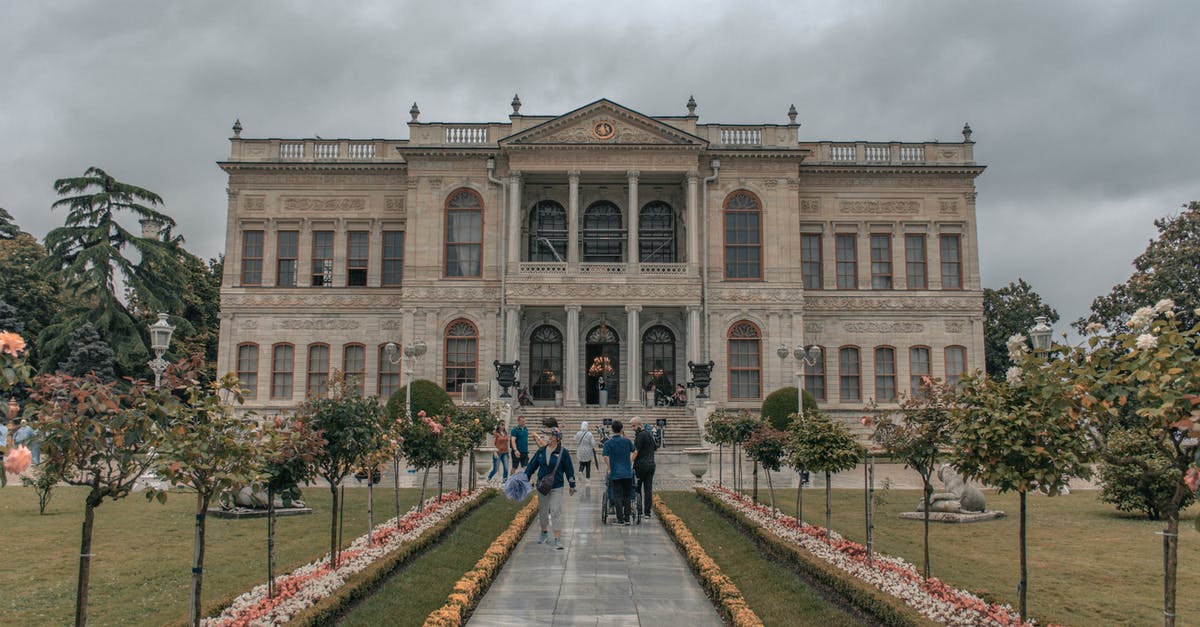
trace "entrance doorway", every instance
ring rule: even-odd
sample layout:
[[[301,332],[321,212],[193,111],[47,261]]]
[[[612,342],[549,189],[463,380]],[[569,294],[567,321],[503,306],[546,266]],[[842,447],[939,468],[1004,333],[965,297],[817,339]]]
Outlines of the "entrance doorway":
[[[618,404],[620,400],[619,338],[613,329],[602,322],[586,335],[585,356],[586,403],[591,406],[600,404],[601,381],[607,394],[607,405]]]

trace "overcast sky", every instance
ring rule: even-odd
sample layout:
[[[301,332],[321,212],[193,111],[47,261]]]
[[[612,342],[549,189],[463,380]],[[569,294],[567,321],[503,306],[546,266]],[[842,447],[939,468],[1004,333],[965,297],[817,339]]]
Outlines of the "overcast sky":
[[[1023,276],[1069,321],[1085,314],[1092,300],[1129,276],[1131,261],[1155,234],[1152,222],[1200,196],[1200,2],[1017,2],[710,2],[489,1],[485,2],[3,2],[0,6],[0,202],[23,229],[40,237],[64,220],[63,210],[51,211],[54,179],[80,175],[91,164],[161,195],[193,252],[209,258],[223,251],[226,179],[213,162],[227,157],[231,124],[240,117],[247,137],[407,138],[408,108],[417,101],[424,121],[505,121],[513,93],[520,93],[526,115],[560,114],[602,97],[651,115],[681,115],[694,93],[701,122],[786,122],[787,107],[796,104],[803,140],[958,141],[964,121],[974,129],[976,159],[989,168],[978,180],[977,208],[984,285],[997,288]]]

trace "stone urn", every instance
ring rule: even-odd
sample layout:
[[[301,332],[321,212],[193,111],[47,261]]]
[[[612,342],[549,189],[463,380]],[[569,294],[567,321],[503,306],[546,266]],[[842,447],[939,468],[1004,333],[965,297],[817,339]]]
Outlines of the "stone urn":
[[[704,474],[708,471],[712,449],[705,447],[692,447],[683,449],[683,453],[687,456],[688,467],[691,472],[696,478],[696,482],[700,482]]]
[[[475,448],[475,454],[474,467],[480,481],[484,481],[487,473],[492,469],[492,459],[497,450],[494,446],[480,446]]]

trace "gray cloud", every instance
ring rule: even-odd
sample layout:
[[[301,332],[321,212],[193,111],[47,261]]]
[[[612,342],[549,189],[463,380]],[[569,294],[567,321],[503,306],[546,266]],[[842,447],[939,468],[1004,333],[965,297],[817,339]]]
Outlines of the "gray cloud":
[[[503,121],[513,92],[520,92],[526,114],[558,114],[604,96],[648,114],[682,114],[688,94],[696,94],[702,121],[782,122],[789,104],[797,105],[805,139],[958,140],[963,121],[976,129],[976,157],[990,168],[978,181],[980,244],[985,285],[996,287],[1024,276],[1068,319],[1084,315],[1091,300],[1128,276],[1130,261],[1154,234],[1152,220],[1200,196],[1190,141],[1200,135],[1194,103],[1200,100],[1200,78],[1187,61],[1195,57],[1200,5],[1189,2],[860,2],[849,8],[814,2],[491,2],[487,3],[157,2],[4,3],[0,10],[0,121],[0,205],[9,209],[23,228],[40,236],[63,220],[51,211],[53,181],[98,164],[118,177],[160,192],[194,252],[211,257],[223,249],[224,178],[213,163],[227,155],[229,127],[240,116],[248,136],[405,137],[408,107],[417,100],[426,120]]]

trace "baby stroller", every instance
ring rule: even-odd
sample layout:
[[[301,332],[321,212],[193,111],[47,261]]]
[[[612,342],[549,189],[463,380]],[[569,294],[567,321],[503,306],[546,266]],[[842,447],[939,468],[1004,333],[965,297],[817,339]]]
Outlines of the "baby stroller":
[[[616,518],[616,501],[614,496],[611,477],[606,476],[605,483],[605,490],[602,497],[601,520],[602,524],[607,524],[609,516]],[[634,524],[640,524],[642,519],[643,502],[641,493],[638,489],[636,474],[633,479],[633,497],[631,500],[631,519]]]

